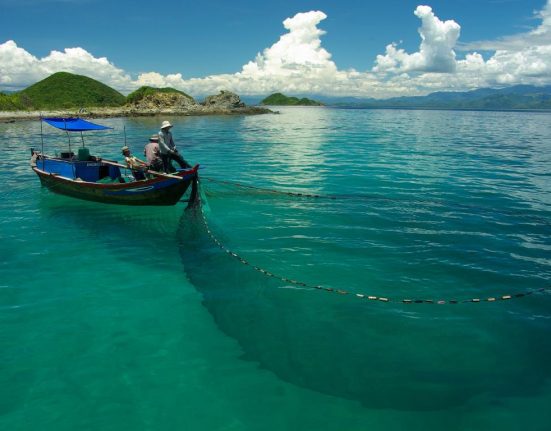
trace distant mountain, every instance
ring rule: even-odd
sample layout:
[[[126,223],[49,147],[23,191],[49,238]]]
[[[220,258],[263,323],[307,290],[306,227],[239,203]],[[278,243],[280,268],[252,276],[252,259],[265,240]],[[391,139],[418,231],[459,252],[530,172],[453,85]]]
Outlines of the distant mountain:
[[[19,92],[11,93],[0,93],[0,111],[35,110],[76,108],[136,106],[146,105],[149,110],[156,108],[157,99],[168,100],[174,105],[185,106],[196,103],[192,97],[181,91],[171,88],[156,88],[143,86],[126,97],[107,85],[88,77],[60,71]],[[384,99],[345,97],[314,96],[317,100],[310,99],[311,95],[302,95],[298,97],[289,97],[279,93],[275,93],[261,100],[261,105],[300,106],[313,106],[324,105],[346,107],[373,108],[442,109],[532,110],[530,109],[551,110],[551,86],[540,86],[518,85],[499,89],[484,88],[466,92],[435,92],[426,96],[406,97],[399,97]],[[248,96],[247,103],[256,104],[261,96]]]
[[[551,109],[551,86],[541,86],[518,85],[499,89],[484,88],[466,92],[435,92],[426,96],[400,97],[385,99],[331,98],[321,98],[327,105],[376,108],[407,108],[430,109],[486,109],[490,110],[527,109]]]
[[[323,105],[322,103],[317,101],[306,98],[289,97],[284,95],[281,93],[275,93],[263,99],[260,103],[262,105],[287,106],[319,106]]]
[[[107,107],[120,106],[124,105],[126,98],[120,93],[108,86],[100,82],[88,77],[64,72],[58,72],[34,84],[18,93],[11,95],[21,105],[26,109],[48,109],[75,108],[95,106]]]

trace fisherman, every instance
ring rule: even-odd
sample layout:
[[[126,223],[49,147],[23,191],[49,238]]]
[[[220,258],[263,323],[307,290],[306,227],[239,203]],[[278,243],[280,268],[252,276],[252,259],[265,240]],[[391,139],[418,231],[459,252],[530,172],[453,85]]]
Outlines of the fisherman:
[[[155,171],[160,172],[164,170],[163,162],[160,156],[159,143],[159,135],[154,133],[149,139],[149,143],[145,145],[144,150],[144,155],[149,166],[149,169]]]
[[[159,136],[158,134],[154,134],[149,138],[149,142],[144,146],[144,156],[145,156],[148,163],[149,163],[157,156],[155,155],[159,153]]]
[[[126,165],[132,170],[133,177],[137,180],[145,180],[145,172],[148,167],[147,163],[143,161],[132,155],[128,146],[123,146],[121,150],[122,153],[125,158]]]
[[[170,130],[173,127],[170,122],[165,120],[162,124],[159,134],[159,146],[160,154],[163,164],[164,173],[170,173],[175,171],[171,163],[173,159],[179,164],[181,168],[187,168],[191,167],[183,158],[179,153],[175,145],[172,134]]]

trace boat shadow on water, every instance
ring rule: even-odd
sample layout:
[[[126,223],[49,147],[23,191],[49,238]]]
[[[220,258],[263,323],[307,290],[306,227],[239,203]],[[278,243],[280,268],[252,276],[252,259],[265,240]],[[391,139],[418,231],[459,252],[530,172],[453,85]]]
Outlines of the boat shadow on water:
[[[544,324],[531,322],[523,317],[535,299],[524,299],[524,305],[518,306],[512,302],[450,305],[409,304],[369,302],[350,295],[336,295],[313,289],[301,288],[261,273],[232,256],[212,241],[209,230],[223,233],[223,228],[204,224],[200,206],[182,214],[178,231],[181,258],[189,279],[203,295],[203,302],[222,331],[239,342],[243,350],[243,359],[256,362],[285,381],[315,391],[361,402],[365,407],[417,411],[451,409],[482,402],[494,405],[503,403],[507,397],[531,397],[539,392],[551,374],[547,361],[551,348]]]

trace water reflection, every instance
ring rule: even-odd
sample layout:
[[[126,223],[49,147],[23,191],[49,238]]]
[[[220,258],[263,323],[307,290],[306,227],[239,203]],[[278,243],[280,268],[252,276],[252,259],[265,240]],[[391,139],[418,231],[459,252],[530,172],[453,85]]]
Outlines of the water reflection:
[[[334,124],[334,118],[324,108],[296,108],[288,107],[278,109],[282,112],[278,115],[267,115],[260,117],[244,117],[239,136],[242,141],[255,155],[258,165],[257,175],[268,182],[289,188],[294,187],[298,188],[319,189],[330,170],[326,168],[328,151],[326,149]]]
[[[228,199],[212,199],[215,233],[268,269],[298,278],[350,288],[367,288],[397,295],[432,293],[481,292],[481,286],[494,293],[506,288],[540,287],[549,277],[549,185],[547,173],[550,126],[537,115],[509,117],[452,114],[448,113],[363,111],[354,114],[316,109],[292,110],[280,116],[173,118],[178,146],[206,167],[201,173],[270,188],[300,188],[332,194],[342,192],[377,198],[354,202],[283,201],[273,197],[227,194]],[[11,287],[26,279],[20,268],[30,268],[50,283],[62,272],[69,287],[74,274],[64,271],[66,260],[95,259],[94,267],[106,269],[113,278],[126,276],[129,268],[140,268],[162,288],[185,270],[221,330],[239,342],[246,360],[254,361],[290,383],[327,394],[360,401],[366,406],[412,410],[446,409],[483,396],[496,406],[511,396],[535,396],[550,377],[548,299],[537,296],[506,304],[420,309],[366,304],[351,298],[292,288],[251,270],[213,245],[201,224],[180,206],[168,209],[101,206],[54,195],[43,189],[28,167],[28,147],[40,145],[38,123],[0,124],[5,141],[4,164],[0,177],[5,199],[1,204],[5,238],[1,252],[9,266],[3,273]],[[90,147],[105,157],[117,158],[125,137],[136,153],[158,125],[159,118],[101,120],[116,129],[95,137]],[[524,124],[536,139],[522,133],[524,147],[514,156],[515,142],[506,138],[512,129],[521,130]],[[78,265],[80,280],[95,280],[85,265]],[[476,161],[494,176],[480,177]],[[10,303],[24,303],[29,297],[18,293]],[[122,299],[122,304],[133,298],[133,291]],[[39,250],[44,255],[28,258]],[[44,297],[44,289],[33,293]]]

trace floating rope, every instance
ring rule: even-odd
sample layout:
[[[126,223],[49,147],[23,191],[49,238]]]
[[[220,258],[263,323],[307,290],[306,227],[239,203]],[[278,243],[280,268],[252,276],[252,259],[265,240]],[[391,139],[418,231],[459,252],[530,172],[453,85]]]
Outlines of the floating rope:
[[[248,189],[271,194],[305,198],[340,200],[351,200],[358,199],[384,201],[389,201],[396,200],[385,196],[361,194],[342,194],[338,195],[324,194],[316,194],[296,192],[291,192],[273,189],[254,186],[237,182],[216,179],[208,177],[203,177],[201,178],[214,183],[229,185],[240,188]],[[472,205],[462,204],[455,202],[447,205],[462,209],[479,209],[496,211],[495,208],[486,208]],[[526,215],[523,212],[522,217],[530,220],[534,220],[546,226],[550,225],[549,221],[535,216]],[[515,215],[519,215],[516,212],[499,209],[497,212],[504,214]],[[435,200],[431,200],[432,203],[445,203]]]
[[[442,305],[446,304],[475,303],[505,301],[520,298],[531,295],[535,293],[551,293],[551,289],[545,288],[534,289],[519,293],[495,296],[484,298],[472,298],[460,300],[456,299],[408,299],[410,298],[396,299],[386,297],[356,293],[345,290],[322,286],[323,285],[314,285],[280,276],[252,264],[239,255],[223,245],[213,233],[209,226],[201,204],[200,212],[201,217],[206,229],[206,231],[211,240],[222,250],[243,264],[248,266],[268,277],[274,278],[284,282],[305,288],[309,288],[342,295],[349,295],[363,300],[400,303],[409,304],[435,304]]]
[[[326,195],[312,194],[293,192],[288,192],[266,188],[258,187],[230,181],[223,180],[219,180],[207,177],[203,177],[201,178],[216,183],[230,185],[242,188],[250,189],[274,194],[301,197],[307,198],[328,199],[336,200],[338,197],[334,195]]]

